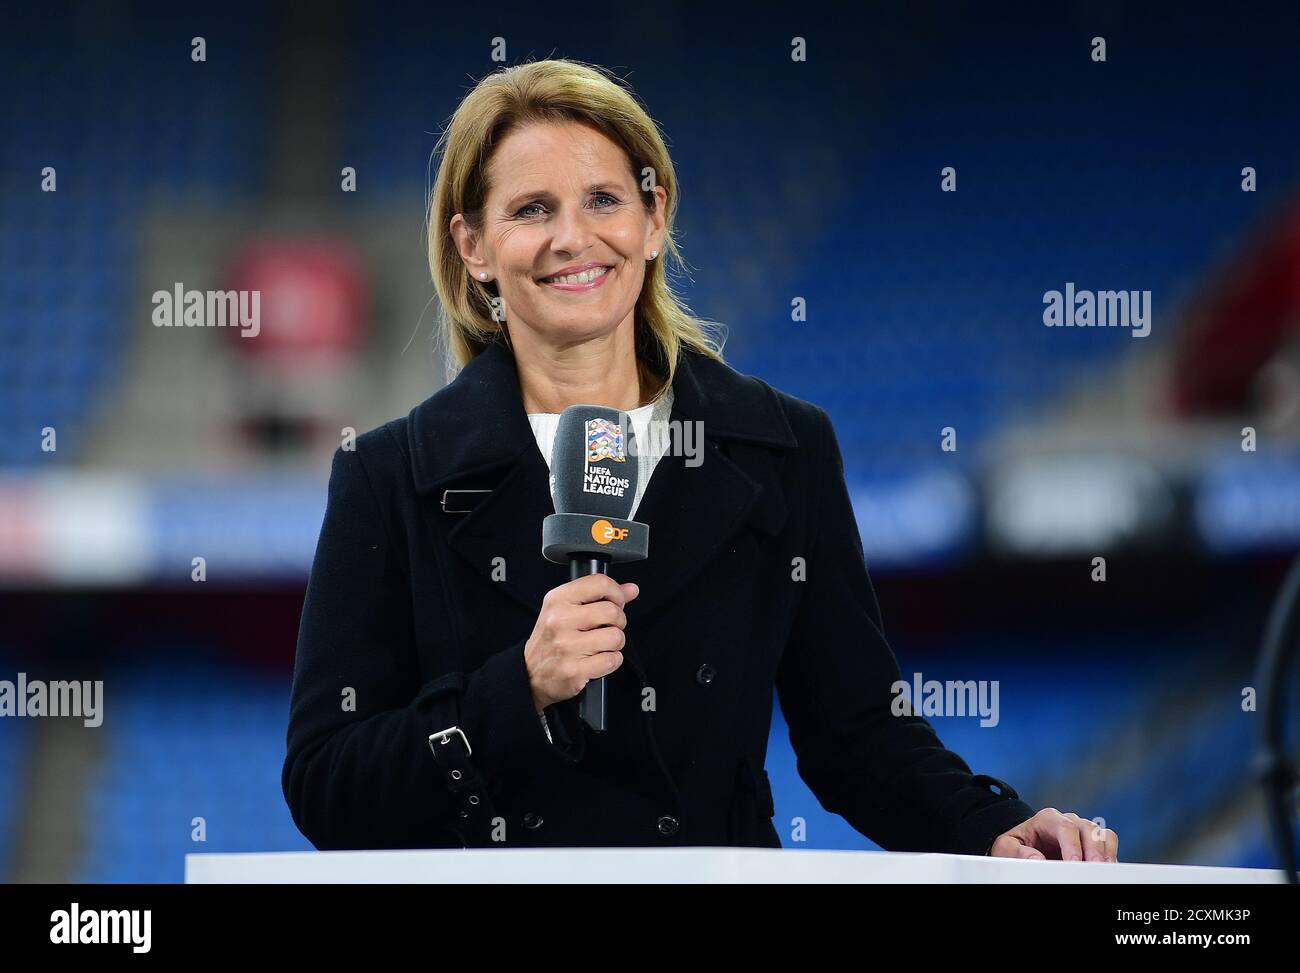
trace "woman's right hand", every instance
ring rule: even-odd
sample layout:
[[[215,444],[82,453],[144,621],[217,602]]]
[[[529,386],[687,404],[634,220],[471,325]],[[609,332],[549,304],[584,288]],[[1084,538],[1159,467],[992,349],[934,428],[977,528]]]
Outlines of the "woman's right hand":
[[[589,680],[609,675],[622,664],[627,619],[622,607],[640,593],[636,583],[619,584],[607,575],[595,574],[570,581],[549,591],[546,595],[534,629],[525,646],[525,663],[535,705],[539,713],[549,705],[578,696]]]

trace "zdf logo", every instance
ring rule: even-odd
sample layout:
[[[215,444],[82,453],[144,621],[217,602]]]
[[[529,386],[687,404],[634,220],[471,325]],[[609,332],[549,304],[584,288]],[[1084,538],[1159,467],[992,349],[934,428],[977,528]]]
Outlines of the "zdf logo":
[[[591,533],[594,540],[601,545],[616,541],[626,540],[629,532],[628,528],[616,528],[607,520],[601,519],[592,524]]]

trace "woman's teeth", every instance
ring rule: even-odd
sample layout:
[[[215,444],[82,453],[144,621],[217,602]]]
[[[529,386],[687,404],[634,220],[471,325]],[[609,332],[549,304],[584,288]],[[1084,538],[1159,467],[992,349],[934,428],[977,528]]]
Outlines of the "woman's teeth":
[[[543,281],[549,283],[580,284],[588,283],[602,276],[608,272],[609,267],[602,267],[576,274],[559,277],[544,278]]]

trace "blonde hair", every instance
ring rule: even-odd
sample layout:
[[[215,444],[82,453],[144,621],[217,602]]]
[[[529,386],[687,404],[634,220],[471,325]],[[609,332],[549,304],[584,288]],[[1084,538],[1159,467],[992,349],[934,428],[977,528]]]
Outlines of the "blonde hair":
[[[461,212],[472,233],[482,232],[484,203],[488,193],[487,169],[496,146],[511,132],[533,122],[575,121],[595,128],[624,149],[635,184],[642,185],[642,173],[648,166],[656,183],[665,189],[665,235],[660,259],[647,262],[645,280],[635,308],[635,342],[639,372],[663,380],[659,393],[672,384],[680,348],[684,346],[722,362],[722,344],[709,332],[725,326],[696,317],[670,287],[665,266],[670,255],[679,269],[687,269],[672,233],[678,204],[678,186],[674,167],[656,125],[623,82],[596,66],[562,58],[523,63],[485,76],[461,102],[434,149],[441,159],[427,209],[428,262],[441,305],[439,317],[448,363],[448,378],[475,357],[505,328],[491,316],[495,285],[476,280],[468,274],[449,230],[453,216]],[[641,189],[643,203],[651,213],[657,201],[653,191]]]

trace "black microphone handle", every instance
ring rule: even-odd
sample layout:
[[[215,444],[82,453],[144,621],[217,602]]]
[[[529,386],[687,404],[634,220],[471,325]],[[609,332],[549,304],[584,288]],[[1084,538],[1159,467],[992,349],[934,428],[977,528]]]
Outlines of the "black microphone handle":
[[[588,681],[579,696],[579,714],[581,719],[597,732],[604,732],[606,728],[606,677],[602,676]],[[591,575],[608,573],[608,558],[577,555],[570,558],[571,580]]]

